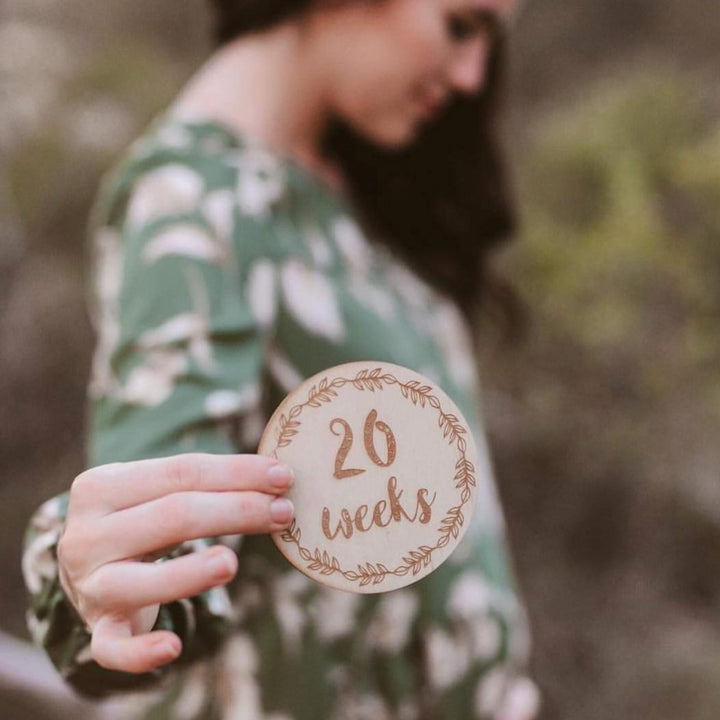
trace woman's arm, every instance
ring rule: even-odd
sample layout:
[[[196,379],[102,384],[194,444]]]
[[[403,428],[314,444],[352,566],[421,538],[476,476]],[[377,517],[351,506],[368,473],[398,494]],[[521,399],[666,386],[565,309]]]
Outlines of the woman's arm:
[[[78,579],[103,578],[102,568],[115,567],[104,575],[117,583],[123,560],[128,573],[121,585],[144,584],[150,575],[160,587],[180,567],[186,583],[172,592],[143,598],[146,610],[133,616],[145,652],[150,652],[150,638],[157,638],[156,654],[166,650],[166,663],[182,647],[181,662],[212,651],[227,630],[230,613],[228,594],[218,585],[231,579],[232,568],[220,578],[209,578],[204,560],[221,551],[207,549],[225,535],[270,530],[272,525],[255,522],[243,525],[242,513],[235,513],[233,523],[218,520],[199,526],[206,508],[176,501],[184,493],[203,493],[186,480],[199,475],[182,460],[157,461],[155,465],[133,465],[132,461],[199,453],[223,454],[226,470],[239,461],[236,454],[254,452],[267,414],[261,403],[263,354],[271,328],[275,286],[270,260],[272,235],[263,225],[238,213],[232,190],[235,176],[212,181],[197,172],[202,189],[192,207],[174,213],[165,198],[163,213],[149,213],[144,189],[153,183],[139,182],[125,205],[94,233],[96,252],[94,321],[99,334],[91,386],[89,453],[91,466],[112,465],[83,473],[70,491],[46,503],[33,517],[27,534],[24,567],[31,603],[28,618],[33,637],[44,646],[60,673],[78,689],[96,695],[153,682],[165,669],[158,664],[159,654],[119,662],[108,657],[108,647],[127,624],[108,624],[90,590],[77,590]],[[230,472],[222,481],[247,484],[207,491],[226,499],[235,492],[267,493],[258,474]],[[137,470],[143,470],[141,485],[165,482],[165,487],[140,503],[131,499]],[[120,501],[121,509],[108,506],[109,474],[129,497]],[[154,564],[137,560],[172,545],[161,563]],[[122,603],[137,610],[138,597],[124,599],[116,593],[104,606]],[[162,523],[165,535],[143,536],[142,531]],[[167,477],[174,478],[183,490],[170,493]],[[227,214],[226,234],[216,219],[224,210]],[[130,510],[155,503],[153,510],[133,514]],[[195,170],[179,167],[183,182]],[[135,636],[130,643],[115,643],[116,648],[139,645]],[[110,518],[124,514],[126,518],[113,526]],[[94,552],[104,542],[111,551]],[[172,521],[172,514],[185,515],[183,521]],[[98,623],[106,632],[96,639]]]

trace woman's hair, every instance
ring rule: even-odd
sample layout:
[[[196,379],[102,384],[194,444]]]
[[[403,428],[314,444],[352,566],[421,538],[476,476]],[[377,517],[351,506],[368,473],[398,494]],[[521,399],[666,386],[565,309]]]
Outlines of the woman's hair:
[[[515,216],[508,189],[497,134],[497,119],[500,100],[505,52],[504,39],[500,33],[495,41],[483,91],[477,95],[457,97],[434,122],[428,123],[411,145],[400,150],[379,147],[357,133],[339,118],[333,120],[324,139],[323,152],[339,165],[347,179],[352,199],[370,236],[387,245],[436,288],[449,295],[470,317],[481,299],[497,299],[507,307],[508,293],[504,284],[490,273],[488,262],[490,250],[513,233]],[[356,2],[360,0],[211,0],[215,13],[215,41],[220,45],[242,34],[266,29],[320,2]]]

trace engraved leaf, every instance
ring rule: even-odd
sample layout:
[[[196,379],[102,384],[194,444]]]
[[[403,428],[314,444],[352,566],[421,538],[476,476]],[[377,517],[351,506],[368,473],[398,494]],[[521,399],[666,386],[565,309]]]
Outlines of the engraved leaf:
[[[281,447],[289,445],[293,436],[297,435],[298,431],[295,429],[300,427],[300,422],[296,420],[291,420],[281,415],[280,423],[281,431],[278,442],[278,446]]]
[[[403,562],[408,566],[408,570],[414,575],[418,574],[423,567],[427,566],[430,562],[431,556],[433,549],[427,545],[423,545],[417,550],[411,550],[408,557],[404,557]]]
[[[458,489],[476,485],[476,481],[472,473],[474,470],[474,466],[471,462],[464,458],[461,458],[456,464],[457,471],[454,478],[458,482],[454,485]]]
[[[461,457],[456,464],[455,468],[460,472],[474,472],[475,468],[473,464],[468,460],[464,457]],[[456,474],[456,479],[458,476]]]
[[[386,576],[389,571],[384,565],[378,564],[377,569],[378,567],[378,573],[373,581],[374,584],[378,584],[383,581],[384,577]]]

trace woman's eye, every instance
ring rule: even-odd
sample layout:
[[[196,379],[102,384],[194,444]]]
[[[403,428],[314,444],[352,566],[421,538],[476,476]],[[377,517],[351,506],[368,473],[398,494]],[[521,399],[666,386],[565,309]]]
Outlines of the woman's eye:
[[[458,16],[449,16],[447,22],[447,28],[451,39],[461,42],[470,38],[478,34],[481,28],[478,25]]]

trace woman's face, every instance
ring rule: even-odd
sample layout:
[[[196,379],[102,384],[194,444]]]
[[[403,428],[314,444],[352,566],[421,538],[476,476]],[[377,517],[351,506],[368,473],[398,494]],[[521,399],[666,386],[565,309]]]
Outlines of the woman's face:
[[[411,142],[423,124],[430,121],[455,93],[477,94],[482,88],[494,27],[511,13],[518,0],[372,0],[368,2],[352,2],[323,14],[327,35],[325,60],[329,63],[332,81],[331,109],[361,133],[381,145],[399,147]]]

